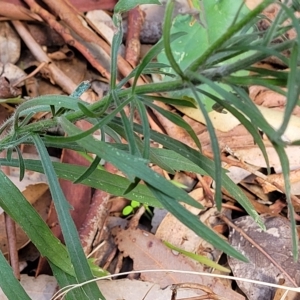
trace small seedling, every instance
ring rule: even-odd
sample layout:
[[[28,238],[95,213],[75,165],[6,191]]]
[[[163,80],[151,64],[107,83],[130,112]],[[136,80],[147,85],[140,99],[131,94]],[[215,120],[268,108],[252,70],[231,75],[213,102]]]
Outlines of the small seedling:
[[[136,201],[132,200],[128,206],[124,207],[123,211],[122,212],[123,215],[125,216],[129,216],[129,215],[134,213],[137,209],[138,208],[140,207],[141,203],[140,203]]]

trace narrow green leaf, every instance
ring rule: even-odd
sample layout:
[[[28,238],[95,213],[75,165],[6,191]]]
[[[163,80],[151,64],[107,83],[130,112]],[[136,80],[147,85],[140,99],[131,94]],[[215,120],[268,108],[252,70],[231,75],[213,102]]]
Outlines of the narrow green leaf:
[[[39,136],[33,135],[32,137],[39,154],[43,159],[41,160],[43,168],[47,177],[52,197],[56,210],[59,222],[64,238],[74,269],[78,281],[79,283],[93,279],[93,276],[84,253],[81,244],[77,230],[69,211],[70,209],[70,205],[67,201],[61,189],[54,169],[46,148]],[[92,282],[84,286],[83,288],[86,294],[92,299],[104,298],[99,290],[96,283]]]
[[[78,144],[84,147],[87,151],[100,156],[106,161],[111,163],[126,175],[131,182],[134,182],[135,178],[139,178],[145,182],[147,182],[158,189],[166,193],[171,197],[178,201],[184,202],[190,205],[197,207],[202,208],[200,204],[179,188],[174,187],[174,185],[148,167],[145,160],[141,158],[133,156],[121,150],[119,150],[104,142],[96,141],[91,137],[85,137],[84,139],[77,141]],[[65,118],[60,116],[60,123],[65,131],[69,134],[74,134],[80,132],[80,129],[79,129]]]
[[[50,262],[50,266],[57,281],[60,288],[75,284],[79,284],[75,277],[69,275],[63,272],[55,265]],[[77,287],[79,288],[73,290],[68,293],[67,293],[65,298],[62,299],[66,300],[72,300],[76,299],[85,300],[90,300],[84,292],[81,287]]]
[[[9,216],[16,222],[17,222],[31,240],[35,245],[41,254],[68,274],[74,275],[74,271],[68,254],[65,248],[57,238],[53,234],[49,228],[34,209],[30,203],[25,199],[23,195],[5,174],[1,170],[0,175],[0,205]]]
[[[96,189],[99,189],[114,195],[124,197],[130,200],[134,200],[147,205],[155,207],[162,207],[159,201],[158,201],[144,184],[140,184],[132,191],[125,196],[124,192],[130,184],[129,180],[121,176],[115,175],[103,170],[96,169],[89,178],[82,181],[82,184],[92,187]],[[53,162],[53,164],[57,177],[67,180],[73,181],[86,171],[86,167],[67,164]],[[35,171],[40,173],[44,173],[42,166],[40,161],[36,160],[28,160],[24,160],[26,170],[30,170]],[[17,167],[19,166],[19,161],[14,159],[10,161],[0,158],[0,164],[3,165]]]
[[[226,109],[240,121],[243,125],[249,132],[252,135],[255,142],[259,147],[262,152],[267,165],[269,168],[269,161],[265,146],[259,133],[259,129],[251,122],[241,113],[233,107],[225,100],[220,99],[217,97],[203,90],[198,89],[198,91],[206,95],[218,103],[218,104]]]
[[[175,1],[168,1],[166,5],[166,7],[163,25],[163,36],[164,50],[167,58],[174,72],[178,74],[182,79],[185,78],[185,75],[181,69],[174,56],[172,52],[171,45],[171,30],[172,26],[173,12],[175,5]]]
[[[163,134],[150,130],[151,139],[161,144],[166,148],[170,149],[196,164],[210,176],[215,179],[215,167],[214,162],[203,155],[198,151],[184,144],[177,140]],[[241,190],[227,175],[226,177],[224,170],[222,169],[223,174],[222,177],[222,184],[225,189],[231,194],[234,199],[236,199],[261,228],[263,229],[266,227],[260,218],[255,209]],[[112,126],[118,133],[121,128],[122,131],[120,120],[115,119]],[[134,131],[141,133],[142,129],[138,124],[134,124]]]
[[[233,90],[240,96],[240,98],[229,92],[217,84],[200,74],[192,73],[188,73],[200,79],[202,82],[207,84],[209,86],[215,91],[224,99],[225,99],[235,106],[239,111],[245,113],[252,122],[254,124],[266,133],[270,139],[280,143],[282,143],[281,137],[277,133],[268,123],[264,118],[261,113],[251,100],[247,94],[241,89],[232,85]]]
[[[209,116],[204,105],[199,97],[199,96],[196,90],[195,86],[190,83],[189,84],[189,85],[192,91],[201,111],[205,119],[210,138],[213,151],[215,166],[215,177],[214,175],[215,181],[215,194],[214,199],[215,199],[218,210],[221,210],[222,204],[222,197],[221,188],[222,184],[221,159],[219,146],[217,137],[213,126]]]
[[[191,126],[180,116],[164,109],[152,103],[146,103],[146,105],[154,109],[169,120],[178,126],[182,128],[188,133],[195,143],[201,152],[201,145],[199,140],[196,134]]]
[[[32,99],[25,102],[18,106],[15,112],[15,114],[14,118],[17,122],[19,118],[19,117],[24,110],[28,115],[28,110],[32,109],[38,111],[51,111],[50,105],[55,105],[56,109],[61,108],[66,108],[72,110],[77,110],[78,108],[77,103],[80,102],[85,103],[81,100],[73,97],[61,95],[46,95],[48,96],[43,96]]]
[[[19,300],[29,300],[31,299],[25,291],[24,289],[14,275],[12,269],[3,255],[1,251],[0,253],[0,286],[2,290],[7,297],[8,299]]]
[[[231,270],[222,266],[205,256],[196,254],[182,249],[173,245],[166,241],[162,242],[169,248],[178,252],[186,256],[207,266],[223,272],[231,273]]]
[[[24,162],[21,151],[20,151],[19,147],[15,147],[15,149],[18,155],[19,161],[20,162],[19,165],[19,181],[22,181],[24,177],[25,173],[25,167]]]
[[[154,58],[163,50],[164,46],[164,41],[161,39],[153,46],[143,58],[140,63],[135,70],[136,70],[135,75],[134,81],[132,87],[132,96],[135,92],[135,89],[137,81],[139,77],[142,73],[146,66],[149,66],[150,63],[153,58]],[[171,42],[179,38],[186,33],[181,32],[178,32],[176,33],[175,33],[170,36],[170,40]]]
[[[97,114],[93,112],[85,105],[79,102],[78,103],[78,108],[83,112],[86,117],[96,118],[101,116],[102,114],[102,112],[101,112]]]
[[[143,128],[143,155],[142,153],[143,158],[148,159],[149,159],[150,151],[150,126],[148,121],[147,112],[145,107],[143,103],[138,100],[140,99],[136,99],[135,104],[136,102],[137,109],[138,109],[141,121],[141,124]]]
[[[139,152],[135,142],[134,133],[132,129],[131,123],[126,114],[124,110],[123,109],[120,113],[124,127],[126,135],[126,139],[129,145],[130,154],[134,155],[138,155]],[[112,89],[111,93],[112,97],[115,102],[117,106],[120,106],[121,104],[120,100],[116,91]],[[132,97],[128,98],[131,99],[131,105],[134,105],[134,102]]]
[[[77,141],[77,140],[89,135],[93,133],[97,130],[103,127],[111,121],[114,117],[116,115],[123,110],[124,107],[129,103],[130,103],[131,99],[129,98],[122,103],[114,110],[109,114],[102,118],[99,122],[95,121],[96,124],[91,128],[82,132],[79,134],[71,136],[63,137],[52,136],[46,135],[43,137],[47,140],[46,141],[58,143],[64,143]]]
[[[118,59],[118,53],[120,46],[122,42],[123,35],[122,22],[121,16],[118,14],[114,14],[113,19],[115,25],[117,29],[115,33],[114,34],[112,41],[111,53],[110,68],[110,79],[109,86],[110,84],[110,89],[113,90],[116,88],[117,75],[118,69],[117,63]],[[119,3],[114,7],[116,13],[116,6],[121,3]]]
[[[196,108],[197,106],[195,100],[191,98],[185,99],[178,98],[178,99],[170,97],[151,96],[147,95],[141,95],[137,97],[142,100],[142,101],[146,103],[148,102],[159,101],[168,104],[173,105],[177,105]]]
[[[148,184],[147,185],[151,191],[159,200],[165,208],[177,218],[181,222],[205,240],[211,244],[215,247],[223,251],[229,255],[243,261],[247,262],[248,261],[244,256],[231,246],[223,239],[212,230],[199,221],[198,217],[194,215],[183,207],[180,203],[172,201],[172,198]]]
[[[99,164],[101,160],[101,158],[97,156],[96,156],[92,163],[85,172],[76,179],[73,183],[76,184],[81,182],[85,179],[87,178],[95,171]]]
[[[298,235],[296,225],[295,217],[295,213],[293,205],[291,201],[290,175],[289,177],[290,172],[289,161],[286,153],[283,147],[273,144],[274,148],[276,151],[280,160],[284,181],[286,197],[287,205],[288,203],[289,216],[291,224],[291,229],[293,248],[293,253],[294,261],[297,262],[298,260],[299,255],[298,250]]]
[[[245,86],[247,87],[253,85],[259,85],[264,86],[281,94],[285,94],[286,92],[281,89],[280,87],[285,85],[286,84],[286,80],[279,79],[275,78],[266,78],[264,77],[260,78],[254,75],[250,75],[248,76],[228,76],[222,79],[223,84],[224,83],[231,84],[235,84],[241,86]]]
[[[266,68],[252,67],[248,67],[247,70],[253,73],[259,74],[261,76],[267,77],[271,77],[278,78],[278,79],[283,81],[286,83],[288,78],[288,74],[290,74],[286,71],[274,70],[264,69]]]
[[[285,109],[284,114],[284,118],[280,128],[277,131],[279,135],[283,135],[287,127],[290,120],[290,116],[291,116],[293,111],[297,104],[299,99],[300,89],[300,85],[299,81],[300,71],[297,64],[299,55],[299,45],[296,43],[293,48],[290,60],[289,71],[287,86],[287,100]]]

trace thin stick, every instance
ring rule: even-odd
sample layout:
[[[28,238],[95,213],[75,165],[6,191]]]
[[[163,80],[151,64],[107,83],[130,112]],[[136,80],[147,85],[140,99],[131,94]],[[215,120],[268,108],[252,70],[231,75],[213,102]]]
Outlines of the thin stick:
[[[7,213],[4,213],[5,223],[6,232],[8,244],[9,252],[9,258],[13,271],[14,274],[17,279],[20,280],[20,276],[19,263],[18,253],[16,235],[16,225],[14,221],[10,217]]]

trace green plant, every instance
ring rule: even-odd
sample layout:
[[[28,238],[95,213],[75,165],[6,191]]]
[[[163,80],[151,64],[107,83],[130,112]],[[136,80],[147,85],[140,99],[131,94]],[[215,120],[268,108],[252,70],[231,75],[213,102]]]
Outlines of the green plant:
[[[200,255],[187,251],[184,250],[173,245],[166,241],[162,242],[170,249],[182,254],[185,256],[190,258],[194,260],[211,268],[213,268],[220,271],[230,273],[231,271],[231,270],[222,266],[211,260],[207,257],[202,255]]]
[[[140,202],[133,200],[132,200],[128,206],[124,207],[123,211],[122,209],[122,214],[125,216],[127,216],[135,212],[136,209],[140,207]]]
[[[221,208],[221,185],[231,194],[263,229],[263,225],[255,210],[241,191],[226,175],[221,167],[219,150],[214,130],[202,100],[201,95],[219,104],[239,119],[251,134],[267,160],[266,152],[259,132],[263,131],[268,137],[280,157],[285,178],[285,187],[293,231],[294,255],[297,259],[297,239],[293,209],[290,199],[289,174],[289,164],[284,148],[288,143],[282,139],[292,111],[298,102],[300,90],[298,78],[300,27],[292,9],[282,4],[282,12],[266,32],[258,32],[254,26],[261,11],[274,1],[266,0],[255,9],[242,16],[234,18],[231,25],[226,32],[219,36],[186,66],[180,66],[174,57],[172,43],[188,33],[171,33],[174,1],[168,1],[163,30],[163,39],[152,48],[133,72],[119,83],[116,82],[117,68],[117,54],[122,38],[122,32],[120,24],[121,12],[128,9],[126,1],[119,1],[116,11],[115,19],[118,30],[112,43],[110,91],[101,101],[89,106],[78,98],[89,85],[85,82],[70,96],[43,96],[20,104],[12,117],[2,125],[0,131],[10,130],[0,142],[0,150],[8,150],[8,157],[0,159],[1,165],[19,166],[21,177],[25,169],[46,173],[66,245],[61,244],[15,186],[1,170],[0,175],[0,205],[25,231],[41,253],[48,260],[61,287],[71,284],[85,282],[94,277],[82,250],[77,232],[69,213],[70,208],[59,186],[58,177],[86,184],[147,205],[164,207],[182,222],[214,246],[239,259],[247,259],[233,248],[182,206],[180,202],[202,208],[199,204],[181,189],[148,168],[149,161],[155,163],[171,174],[176,170],[190,171],[211,176],[216,180],[216,205]],[[245,91],[246,86],[257,83],[286,95],[288,100],[282,125],[277,131],[270,125],[252,102]],[[181,119],[155,105],[155,101],[160,101],[173,105],[199,107],[203,114],[210,134],[214,151],[214,162],[201,154],[201,145],[191,127]],[[174,139],[150,129],[146,114],[147,109],[156,110],[187,131],[200,149],[193,149]],[[77,166],[51,162],[46,146],[73,149],[80,152],[94,153],[97,157],[88,169]],[[137,86],[137,78],[145,71],[162,66],[151,62],[163,49],[172,73],[168,81]],[[10,299],[29,299],[15,279],[8,285],[6,279],[13,274],[1,254],[0,285]],[[255,68],[256,76],[249,75],[252,65],[271,55],[283,59],[290,69],[289,73]],[[11,159],[9,153],[23,143],[34,144],[41,156],[41,161],[25,160],[20,154],[18,159]],[[68,299],[104,299],[95,283],[90,283],[71,292]],[[289,17],[297,33],[296,39],[278,44],[270,43],[273,39],[285,33],[291,26],[281,25]],[[100,158],[111,163],[125,174],[124,178],[97,168]],[[98,129],[107,134],[113,133],[116,143],[96,141],[91,134]],[[136,124],[125,115],[124,107],[128,105],[140,114],[141,124]],[[33,114],[41,112],[52,112],[53,118],[33,123],[29,122]],[[189,97],[174,94],[169,97],[153,97],[153,93],[181,91],[187,89],[192,93]],[[60,125],[69,137],[54,137],[47,134],[47,130]],[[74,121],[85,119],[94,126],[84,132],[75,126]],[[160,144],[166,149],[150,148],[150,139]],[[280,52],[291,49],[291,58],[285,57]],[[134,82],[129,89],[122,88],[131,78]],[[121,144],[115,136],[120,136],[129,143]],[[134,5],[150,1],[129,1]],[[281,87],[287,87],[286,93]]]

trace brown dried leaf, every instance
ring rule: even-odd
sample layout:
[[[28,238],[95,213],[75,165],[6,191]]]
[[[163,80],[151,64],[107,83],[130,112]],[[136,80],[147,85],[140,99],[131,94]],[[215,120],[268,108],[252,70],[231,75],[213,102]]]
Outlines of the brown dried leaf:
[[[185,257],[179,254],[175,254],[158,239],[150,233],[139,229],[126,229],[128,230],[117,229],[115,241],[119,248],[119,250],[123,252],[124,256],[130,256],[134,262],[134,270],[138,270],[155,269],[159,270],[164,269],[173,269],[187,271],[195,271],[194,267],[191,265]],[[232,289],[224,287],[217,278],[213,278],[204,276],[176,273],[152,272],[150,273],[142,273],[140,277],[144,280],[159,283],[161,287],[165,287],[171,284],[178,283],[196,283],[205,285],[209,285],[213,292],[219,295],[225,295],[230,299],[244,299],[244,297],[234,292]]]
[[[21,95],[21,89],[16,87],[13,87],[10,83],[8,79],[4,77],[0,77],[0,97],[1,99],[12,98],[16,97],[20,95]]]
[[[286,98],[285,96],[268,89],[266,87],[258,86],[251,86],[249,89],[249,96],[253,101],[255,103],[264,107],[273,108],[280,111],[284,110],[286,103]],[[293,111],[293,115],[300,116],[300,107],[296,106]]]
[[[282,217],[267,217],[261,216],[267,230],[263,232],[251,217],[247,216],[236,219],[233,223],[242,229],[276,261],[298,284],[300,279],[299,274],[300,263],[293,261],[290,221]],[[229,256],[229,264],[233,272],[234,276],[272,283],[279,283],[280,279],[284,279],[285,282],[291,285],[288,279],[272,264],[268,258],[243,237],[235,230],[231,230],[229,239],[232,246],[245,255],[249,259],[250,263],[244,263]],[[273,299],[271,295],[275,292],[274,288],[254,284],[246,282],[238,281],[238,285],[250,300],[265,299]]]
[[[12,63],[12,64],[16,63],[19,58],[20,54],[21,44],[19,36],[16,33],[10,26],[8,22],[0,22],[0,59],[1,63],[5,64],[8,63]]]
[[[262,178],[257,178],[258,183],[262,186],[266,193],[276,190],[277,188],[273,185],[270,186],[270,183],[274,184],[274,183],[281,186],[284,186],[284,181],[283,174],[281,173],[277,174],[272,174],[267,176],[267,181],[260,179]],[[298,194],[299,192],[300,191],[295,192],[297,191],[293,190],[293,184],[299,182],[300,182],[300,169],[296,169],[298,170],[294,170],[290,171],[289,177],[291,185],[292,185],[292,194]]]
[[[121,279],[109,281],[107,280],[99,280],[97,283],[100,289],[106,300],[146,300],[170,300],[172,296],[173,291],[171,286],[164,289],[161,289],[158,284],[154,284],[150,282],[138,280]],[[188,288],[179,288],[177,291],[177,295],[176,299],[188,300],[189,299],[198,299],[199,293],[197,290]],[[196,297],[198,298],[191,298]]]

